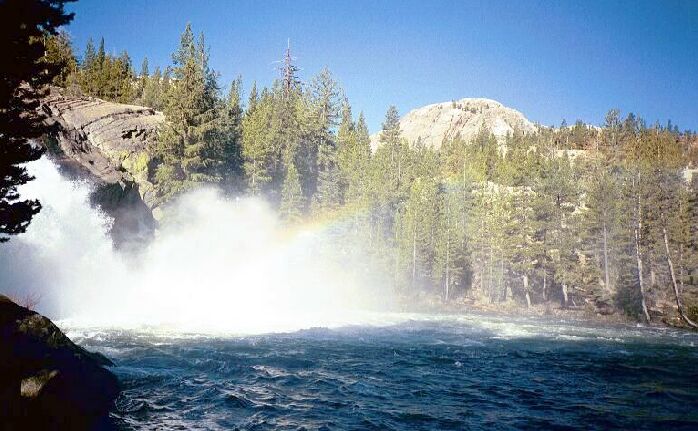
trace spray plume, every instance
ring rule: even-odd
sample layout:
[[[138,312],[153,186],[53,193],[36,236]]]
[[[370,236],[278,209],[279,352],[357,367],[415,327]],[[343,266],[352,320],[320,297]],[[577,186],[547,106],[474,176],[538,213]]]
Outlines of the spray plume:
[[[53,161],[42,159],[27,166],[36,179],[22,188],[22,197],[40,199],[44,207],[25,234],[18,236],[0,250],[0,292],[16,295],[31,293],[42,295],[40,310],[62,320],[66,325],[132,328],[150,327],[197,332],[255,333],[298,329],[306,327],[343,325],[353,322],[386,293],[377,290],[379,282],[367,274],[368,263],[332,241],[329,226],[287,231],[266,203],[252,198],[226,200],[215,190],[207,189],[191,192],[178,199],[154,241],[136,256],[128,256],[114,250],[108,234],[111,219],[88,204],[91,188],[90,183],[64,180]]]

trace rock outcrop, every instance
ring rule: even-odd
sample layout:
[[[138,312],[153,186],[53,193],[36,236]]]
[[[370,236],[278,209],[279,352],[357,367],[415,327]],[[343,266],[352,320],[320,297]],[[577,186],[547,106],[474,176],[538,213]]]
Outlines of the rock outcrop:
[[[51,148],[59,162],[70,168],[74,168],[76,164],[91,174],[98,185],[96,195],[98,202],[115,220],[112,234],[117,244],[124,240],[151,234],[154,226],[152,211],[157,204],[152,181],[152,147],[155,141],[158,127],[164,120],[163,114],[147,107],[107,102],[96,98],[63,96],[58,89],[53,89],[42,105],[53,131]]]
[[[76,345],[69,339],[47,318],[16,304],[0,294],[0,430],[39,429],[45,430],[88,429],[107,424],[108,413],[120,390],[116,377],[104,367],[113,365],[110,360],[99,354],[91,353]]]
[[[411,111],[400,120],[402,136],[412,143],[416,142],[420,137],[424,144],[438,149],[445,140],[450,140],[459,134],[466,142],[476,136],[483,126],[493,133],[498,138],[502,138],[516,130],[526,133],[536,131],[536,126],[516,110],[509,108],[494,100],[482,98],[466,98],[456,101],[446,102],[429,105]],[[371,138],[371,144],[373,151],[379,146],[378,134],[373,134]]]

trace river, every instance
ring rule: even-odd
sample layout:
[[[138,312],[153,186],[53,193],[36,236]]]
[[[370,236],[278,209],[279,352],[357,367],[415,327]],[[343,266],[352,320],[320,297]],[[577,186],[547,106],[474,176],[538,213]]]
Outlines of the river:
[[[664,430],[698,429],[698,335],[670,329],[627,326],[603,327],[586,322],[525,318],[508,318],[479,315],[457,316],[386,314],[385,323],[327,328],[313,328],[291,332],[241,336],[182,334],[151,329],[135,330],[69,329],[69,335],[83,346],[104,353],[116,362],[115,372],[125,386],[111,417],[120,429],[289,429],[422,430],[451,429],[641,429]]]

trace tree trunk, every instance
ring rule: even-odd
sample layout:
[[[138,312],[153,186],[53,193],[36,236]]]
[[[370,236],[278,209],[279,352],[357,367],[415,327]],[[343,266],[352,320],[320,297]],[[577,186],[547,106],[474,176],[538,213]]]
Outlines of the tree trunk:
[[[663,233],[665,248],[667,262],[672,281],[673,289],[677,306],[678,312],[681,318],[690,326],[694,328],[698,328],[698,324],[694,322],[686,315],[681,301],[679,289],[678,287],[673,264],[670,254],[669,244],[667,231],[665,225],[663,228]]]
[[[493,275],[493,252],[491,246],[490,248],[489,262],[488,269],[489,274],[488,277],[488,293],[490,297],[490,302],[494,304],[494,297],[492,285]]]
[[[547,254],[547,248],[546,244],[547,238],[547,233],[548,232],[544,231],[543,236],[543,253],[541,261],[543,273],[543,285],[542,290],[543,296],[543,300],[547,302],[548,301],[547,288],[547,268],[546,264]]]
[[[605,289],[610,292],[610,281],[608,263],[608,258],[607,235],[607,228],[606,221],[604,218],[603,225],[603,243],[604,263]]]
[[[523,280],[523,288],[524,290],[527,303],[527,308],[531,308],[531,301],[529,291],[529,282],[528,275],[524,274],[522,278]]]
[[[400,258],[401,258],[400,254],[399,239],[398,232],[396,229],[395,238],[395,243],[399,245],[397,246],[395,252],[395,257],[394,278],[394,282],[395,290],[397,291],[399,287],[399,278]]]
[[[412,286],[413,290],[415,288],[416,276],[416,254],[417,256],[416,247],[416,222],[413,231],[413,238],[412,269]]]
[[[445,294],[445,302],[449,302],[449,297],[450,275],[450,232],[447,236],[446,264],[445,273],[446,277]]]
[[[502,287],[505,292],[506,290],[506,283],[503,281],[504,263],[501,253],[500,254],[500,265],[499,278],[498,287],[501,293],[502,289]]]
[[[547,300],[547,271],[545,267],[545,265],[543,265],[543,298],[546,302]]]
[[[642,224],[641,197],[639,189],[641,179],[640,174],[638,171],[637,185],[638,189],[637,194],[637,208],[636,212],[637,218],[637,222],[635,228],[635,243],[637,266],[639,282],[639,286],[641,295],[641,304],[644,316],[649,324],[651,321],[647,306],[643,274],[643,265],[640,247]]]
[[[641,296],[641,303],[643,312],[648,324],[651,320],[646,303],[645,294],[644,282],[643,277],[643,270],[642,259],[640,251],[639,238],[638,230],[636,227],[635,232],[635,239],[636,253],[637,267],[639,280],[639,284]]]
[[[568,289],[566,284],[562,284],[563,304],[563,308],[567,308],[568,306]]]

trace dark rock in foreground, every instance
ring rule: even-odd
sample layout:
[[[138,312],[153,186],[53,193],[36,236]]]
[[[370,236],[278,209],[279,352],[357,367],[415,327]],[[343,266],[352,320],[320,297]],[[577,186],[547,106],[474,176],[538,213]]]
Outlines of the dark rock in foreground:
[[[16,304],[0,294],[0,430],[46,429],[91,429],[107,424],[108,414],[120,390],[118,381],[114,375],[104,367],[114,365],[111,361],[102,355],[89,352],[73,343],[47,318]]]

